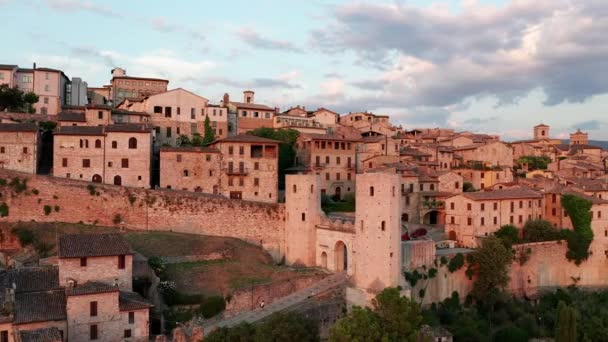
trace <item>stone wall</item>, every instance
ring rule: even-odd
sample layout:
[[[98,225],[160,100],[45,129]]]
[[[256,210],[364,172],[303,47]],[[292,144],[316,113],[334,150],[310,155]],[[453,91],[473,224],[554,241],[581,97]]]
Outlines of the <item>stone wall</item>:
[[[246,288],[233,292],[230,301],[226,303],[226,308],[224,312],[225,316],[232,316],[244,311],[259,308],[262,301],[267,305],[271,303],[275,300],[280,299],[288,295],[300,290],[311,286],[325,277],[326,275],[320,274],[314,276],[289,279],[268,284],[257,285],[252,288]]]
[[[33,175],[4,170],[0,170],[0,178],[8,180],[14,177],[27,178],[27,190],[17,194],[12,187],[6,186],[0,187],[1,201],[9,205],[9,216],[0,218],[0,222],[34,221],[47,222],[80,222],[138,230],[156,230],[218,236],[235,237],[266,248],[275,259],[283,256],[284,223],[284,205],[278,204],[231,200],[219,196],[171,190],[153,190],[96,184],[67,179]],[[45,204],[53,209],[47,216],[44,211]]]

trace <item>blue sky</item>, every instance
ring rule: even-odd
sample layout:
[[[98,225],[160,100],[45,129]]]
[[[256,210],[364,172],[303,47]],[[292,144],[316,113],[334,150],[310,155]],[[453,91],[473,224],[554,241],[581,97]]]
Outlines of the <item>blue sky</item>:
[[[304,105],[311,109],[322,106],[341,112],[364,110],[391,115],[393,122],[407,127],[451,127],[455,129],[504,134],[505,139],[528,138],[532,126],[541,122],[551,125],[555,136],[564,137],[577,127],[588,130],[592,139],[608,139],[605,109],[608,102],[608,78],[603,76],[608,66],[608,6],[608,2],[599,0],[474,1],[304,1],[168,1],[6,0],[0,0],[0,21],[9,32],[0,63],[28,66],[35,61],[38,65],[62,69],[71,77],[83,77],[92,87],[108,83],[112,66],[122,66],[131,75],[170,78],[170,88],[181,87],[194,91],[216,103],[226,91],[239,99],[244,88],[253,88],[258,102],[285,109],[293,105]]]

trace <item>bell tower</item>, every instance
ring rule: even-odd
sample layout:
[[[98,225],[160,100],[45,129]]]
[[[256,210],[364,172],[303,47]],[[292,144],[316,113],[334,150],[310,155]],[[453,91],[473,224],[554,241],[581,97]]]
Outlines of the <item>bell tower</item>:
[[[547,125],[541,123],[540,125],[534,126],[534,133],[533,131],[534,136],[534,140],[549,139],[550,135],[549,133],[550,127]]]
[[[296,264],[310,266],[316,266],[316,226],[320,223],[321,213],[321,206],[319,186],[320,182],[319,175],[313,174],[304,174],[300,175],[287,175],[285,192],[286,198],[285,209],[286,207],[286,218],[285,222],[286,238],[286,263],[291,265]]]

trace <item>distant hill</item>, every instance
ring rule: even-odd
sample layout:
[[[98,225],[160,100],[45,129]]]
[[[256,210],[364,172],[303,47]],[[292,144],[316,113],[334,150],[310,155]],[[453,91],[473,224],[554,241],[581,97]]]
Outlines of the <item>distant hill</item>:
[[[594,140],[589,140],[589,144],[601,147],[603,149],[608,149],[608,141]],[[562,143],[567,144],[569,144],[569,139],[566,139],[562,140]]]

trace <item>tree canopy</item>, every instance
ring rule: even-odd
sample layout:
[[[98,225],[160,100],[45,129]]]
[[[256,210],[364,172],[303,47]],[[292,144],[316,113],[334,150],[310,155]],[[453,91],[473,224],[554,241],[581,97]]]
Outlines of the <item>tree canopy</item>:
[[[16,86],[14,87],[10,87],[6,84],[0,84],[0,111],[8,110],[18,112],[26,112],[33,113],[34,111],[33,104],[38,102],[39,98],[35,93],[31,92],[24,92]]]
[[[478,300],[486,300],[493,290],[505,288],[509,281],[509,268],[513,258],[511,250],[506,248],[502,241],[493,235],[483,239],[481,246],[472,256],[473,262],[472,268],[474,273],[477,277],[473,287],[472,295]]]
[[[339,320],[331,329],[330,334],[329,341],[341,342],[344,341],[416,341],[422,320],[421,310],[418,304],[405,297],[400,295],[400,288],[386,288],[372,300],[372,309],[366,308],[354,307],[351,313]]]
[[[581,197],[569,194],[564,194],[561,199],[562,206],[566,211],[571,220],[574,230],[566,230],[564,231],[568,245],[568,251],[566,255],[569,260],[573,260],[577,265],[588,258],[589,254],[589,247],[593,239],[593,232],[591,228],[592,214],[590,210],[592,206],[592,202]]]
[[[211,126],[209,116],[205,116],[204,127],[204,135],[202,141],[199,145],[205,146],[211,144],[214,140],[215,142],[215,132]]]

